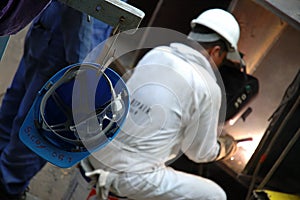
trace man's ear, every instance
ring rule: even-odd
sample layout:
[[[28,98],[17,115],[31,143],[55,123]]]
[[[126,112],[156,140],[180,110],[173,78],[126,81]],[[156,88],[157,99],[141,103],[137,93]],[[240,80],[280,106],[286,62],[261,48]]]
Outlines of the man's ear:
[[[210,53],[209,53],[211,57],[216,58],[220,57],[220,55],[221,47],[217,45],[218,46],[212,46],[214,47],[210,48]]]
[[[212,47],[208,50],[208,53],[210,57],[209,59],[211,63],[212,62],[218,67],[220,66],[224,59],[226,55],[226,54],[221,53],[221,47],[217,45]]]

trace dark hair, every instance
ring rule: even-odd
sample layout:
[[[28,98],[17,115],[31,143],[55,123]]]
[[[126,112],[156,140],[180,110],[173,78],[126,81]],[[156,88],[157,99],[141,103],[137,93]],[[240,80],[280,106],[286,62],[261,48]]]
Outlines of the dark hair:
[[[220,54],[221,54],[225,51],[229,52],[228,46],[230,46],[226,40],[221,36],[221,39],[220,39],[216,41],[210,42],[197,42],[205,49],[207,49],[216,46],[220,46]],[[202,25],[196,24],[196,25],[192,30],[192,32],[197,33],[207,34],[212,33],[217,33],[211,29],[207,27]],[[218,32],[217,34],[219,35]]]

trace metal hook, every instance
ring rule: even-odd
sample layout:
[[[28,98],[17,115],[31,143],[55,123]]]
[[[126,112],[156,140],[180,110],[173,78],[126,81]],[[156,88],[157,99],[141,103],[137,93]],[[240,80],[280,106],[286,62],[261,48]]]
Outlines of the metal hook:
[[[122,31],[120,31],[120,27],[121,23],[126,19],[124,17],[120,17],[119,21],[114,30],[112,34],[113,37],[114,35],[114,38],[105,55],[103,59],[103,61],[101,65],[101,67],[98,72],[100,73],[102,71],[103,73],[105,69],[111,64],[114,59],[115,51],[117,49],[114,49],[114,51],[112,55],[108,58],[109,55],[113,48],[114,44],[115,44],[120,32]]]

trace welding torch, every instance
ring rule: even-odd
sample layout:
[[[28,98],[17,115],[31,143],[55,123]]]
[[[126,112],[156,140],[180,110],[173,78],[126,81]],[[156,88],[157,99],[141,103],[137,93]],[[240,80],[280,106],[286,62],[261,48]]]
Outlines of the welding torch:
[[[253,141],[253,138],[251,137],[246,137],[248,138],[236,139],[236,141],[235,139],[236,143],[248,141]]]

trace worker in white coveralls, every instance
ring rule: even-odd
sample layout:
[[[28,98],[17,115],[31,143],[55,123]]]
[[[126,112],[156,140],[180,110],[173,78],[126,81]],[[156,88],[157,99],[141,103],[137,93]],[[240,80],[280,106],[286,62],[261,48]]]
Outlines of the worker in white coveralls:
[[[225,57],[231,54],[239,55],[237,45],[240,33],[239,25],[233,15],[226,11],[219,9],[211,9],[204,12],[191,22],[192,29],[187,38],[198,42],[203,46],[203,50],[197,50],[184,44],[176,43],[165,46],[156,47],[150,51],[139,61],[133,74],[127,82],[130,94],[130,113],[121,131],[113,141],[107,146],[83,161],[82,165],[90,164],[99,174],[98,191],[101,198],[106,199],[109,190],[120,196],[125,196],[130,199],[161,200],[198,200],[211,199],[219,200],[226,199],[226,194],[222,188],[214,182],[202,177],[177,171],[165,165],[167,161],[173,153],[183,152],[187,157],[195,162],[200,163],[215,161],[230,157],[236,148],[236,142],[231,136],[219,133],[218,128],[221,103],[221,89],[218,83],[212,66],[220,66]]]

